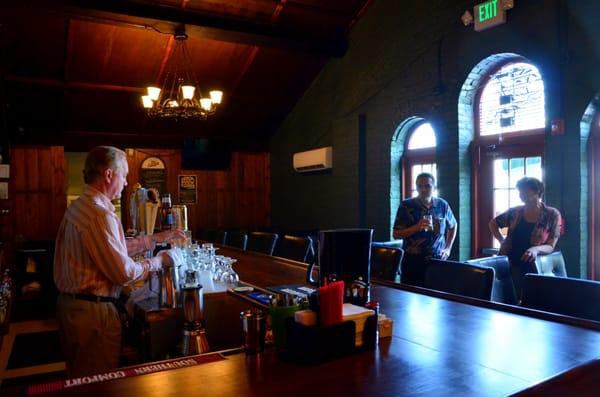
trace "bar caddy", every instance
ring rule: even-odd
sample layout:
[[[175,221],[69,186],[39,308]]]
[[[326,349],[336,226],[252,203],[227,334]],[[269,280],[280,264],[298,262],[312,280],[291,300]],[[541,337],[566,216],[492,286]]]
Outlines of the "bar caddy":
[[[318,292],[309,295],[309,311],[297,311],[294,316],[286,319],[286,329],[287,333],[286,346],[283,355],[291,360],[303,362],[316,362],[323,361],[358,351],[375,348],[377,341],[377,313],[373,310],[365,307],[369,299],[370,281],[370,253],[372,234],[372,229],[339,229],[319,232],[318,249],[319,277],[317,282],[312,277],[314,264],[307,270],[307,281],[318,288]]]

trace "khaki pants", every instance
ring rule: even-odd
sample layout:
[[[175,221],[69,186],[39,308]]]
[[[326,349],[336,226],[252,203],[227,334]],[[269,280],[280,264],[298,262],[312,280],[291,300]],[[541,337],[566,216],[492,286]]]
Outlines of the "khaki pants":
[[[65,357],[68,378],[85,376],[112,370],[118,367],[121,339],[121,325],[118,312],[114,305],[110,302],[100,303],[77,299],[64,294],[60,294],[57,303],[57,317],[60,328],[61,341]]]

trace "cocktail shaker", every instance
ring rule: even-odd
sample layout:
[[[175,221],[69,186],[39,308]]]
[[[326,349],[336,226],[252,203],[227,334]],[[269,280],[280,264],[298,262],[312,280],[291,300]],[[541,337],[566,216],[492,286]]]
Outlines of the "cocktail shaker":
[[[265,326],[265,317],[263,313],[259,311],[246,310],[240,313],[240,317],[242,321],[243,332],[244,338],[243,342],[245,351],[248,355],[264,352],[266,327]]]
[[[174,266],[166,266],[158,273],[159,287],[159,308],[176,308],[178,304],[179,286],[177,270]]]
[[[205,326],[203,314],[203,309],[202,286],[191,286],[182,289],[182,300],[184,317],[183,337],[181,355],[193,355],[208,352],[210,349],[205,332]]]

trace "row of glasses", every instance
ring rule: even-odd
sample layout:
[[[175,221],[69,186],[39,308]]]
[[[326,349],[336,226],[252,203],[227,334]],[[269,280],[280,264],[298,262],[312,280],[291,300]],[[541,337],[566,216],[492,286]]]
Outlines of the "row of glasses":
[[[239,281],[239,275],[233,270],[232,266],[237,260],[229,257],[221,256],[217,256],[215,263],[215,269],[212,275],[214,281],[218,281],[222,283],[228,284],[232,284],[236,285]]]
[[[184,285],[192,284],[194,279],[198,280],[198,272],[210,272],[212,280],[228,284],[237,284],[239,281],[239,275],[234,271],[232,266],[237,260],[216,254],[217,248],[210,243],[204,243],[200,246],[197,244],[191,244],[183,249],[184,257],[184,264],[180,266],[179,271],[180,282]]]

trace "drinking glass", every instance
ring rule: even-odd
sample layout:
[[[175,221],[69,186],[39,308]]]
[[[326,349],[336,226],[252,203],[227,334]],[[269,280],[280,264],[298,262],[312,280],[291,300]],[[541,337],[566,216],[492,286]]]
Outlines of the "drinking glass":
[[[432,221],[433,219],[431,214],[425,214],[424,216],[423,214],[423,219],[427,220],[429,225],[425,230],[426,231],[431,231],[432,229],[433,224]]]
[[[226,284],[237,284],[239,281],[239,275],[233,270],[232,266],[237,260],[232,258],[226,257],[224,260],[224,268],[221,274],[220,273],[219,281]]]
[[[192,245],[192,234],[190,230],[184,230],[185,238],[185,247],[188,247]]]
[[[214,264],[213,268],[211,269],[213,281],[219,281],[222,274],[225,270],[225,268],[224,261],[225,257],[220,255],[216,255],[215,257]]]

